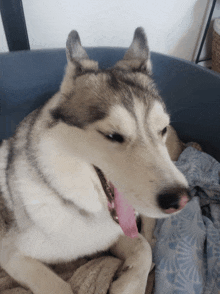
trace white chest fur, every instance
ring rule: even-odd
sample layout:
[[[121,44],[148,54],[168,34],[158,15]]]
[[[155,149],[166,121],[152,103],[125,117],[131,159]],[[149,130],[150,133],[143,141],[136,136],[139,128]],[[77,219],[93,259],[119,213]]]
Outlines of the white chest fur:
[[[39,175],[34,168],[30,166],[28,162],[24,160],[25,154],[16,159],[20,168],[16,175],[16,188],[14,193],[21,196],[21,206],[25,207],[29,220],[25,220],[24,214],[17,213],[17,219],[20,229],[20,233],[17,238],[17,244],[19,248],[24,254],[43,261],[47,262],[70,261],[79,257],[95,253],[99,251],[108,249],[117,239],[122,232],[120,226],[113,221],[109,213],[107,206],[107,199],[100,182],[95,172],[89,165],[72,160],[66,161],[65,168],[63,164],[51,165],[47,162],[47,166],[43,167],[44,176],[49,183],[49,186]],[[70,166],[75,168],[72,173]]]
[[[48,262],[68,261],[104,250],[108,249],[117,239],[122,232],[120,228],[109,216],[105,211],[94,214],[84,215],[84,216],[79,213],[75,213],[71,214],[71,209],[64,209],[62,217],[54,211],[57,218],[56,224],[51,224],[51,230],[49,230],[49,222],[45,229],[36,225],[32,226],[25,232],[19,236],[18,245],[19,243],[19,249],[25,253],[25,254],[43,261]],[[47,219],[48,223],[53,217],[49,216]]]

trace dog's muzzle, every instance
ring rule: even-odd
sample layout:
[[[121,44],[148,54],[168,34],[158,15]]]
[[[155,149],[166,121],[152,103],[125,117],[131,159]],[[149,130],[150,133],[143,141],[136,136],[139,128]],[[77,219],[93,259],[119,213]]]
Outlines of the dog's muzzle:
[[[160,193],[157,198],[158,204],[159,206],[165,213],[170,214],[177,212],[184,208],[191,198],[187,189],[185,188],[176,188],[172,189],[166,190]]]

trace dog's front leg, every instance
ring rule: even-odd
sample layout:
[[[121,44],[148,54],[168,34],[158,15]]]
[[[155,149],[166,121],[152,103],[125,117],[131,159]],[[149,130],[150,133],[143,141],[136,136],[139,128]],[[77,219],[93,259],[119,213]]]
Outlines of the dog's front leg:
[[[5,271],[20,284],[28,288],[35,294],[73,294],[70,285],[65,282],[42,263],[34,259],[24,256],[17,251],[8,249],[10,250],[2,250],[0,258],[0,264]]]
[[[118,274],[118,278],[114,281],[110,289],[110,294],[144,294],[147,282],[149,272],[151,267],[152,261],[152,253],[151,248],[149,244],[143,236],[139,234],[137,238],[132,239],[126,236],[121,236],[116,244],[111,248],[111,252],[117,257],[124,260],[123,266]]]

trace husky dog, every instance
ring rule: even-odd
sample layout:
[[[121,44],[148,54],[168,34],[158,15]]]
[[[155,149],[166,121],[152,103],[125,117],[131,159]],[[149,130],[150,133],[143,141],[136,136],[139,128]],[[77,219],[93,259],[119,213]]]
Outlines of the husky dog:
[[[105,70],[99,70],[97,62],[90,60],[82,46],[77,31],[71,31],[67,41],[67,56],[68,62],[65,75],[59,91],[44,105],[27,116],[18,127],[14,136],[8,140],[3,142],[0,149],[0,202],[1,206],[0,231],[0,266],[13,278],[36,294],[73,294],[70,286],[49,269],[46,264],[68,261],[109,249],[118,257],[124,259],[124,273],[111,285],[110,294],[144,294],[148,275],[151,265],[151,250],[147,241],[139,234],[137,238],[132,239],[124,235],[120,226],[111,216],[108,206],[108,199],[97,171],[101,172],[140,214],[155,218],[165,217],[182,209],[189,199],[187,181],[171,161],[166,144],[169,128],[169,116],[151,77],[151,68],[150,55],[145,34],[142,28],[137,28],[131,45],[122,60],[116,63],[115,67]]]

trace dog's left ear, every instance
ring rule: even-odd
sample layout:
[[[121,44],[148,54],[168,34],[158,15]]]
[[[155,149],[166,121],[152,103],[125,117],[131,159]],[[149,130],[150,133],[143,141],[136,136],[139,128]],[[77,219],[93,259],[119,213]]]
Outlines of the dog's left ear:
[[[116,68],[118,67],[127,70],[140,71],[144,72],[151,73],[152,67],[150,59],[150,53],[146,36],[143,28],[139,27],[135,30],[135,31],[132,43],[125,54],[123,60],[120,61],[116,63]]]
[[[89,70],[97,70],[98,68],[98,64],[96,61],[90,60],[84,48],[82,47],[79,35],[77,31],[74,30],[69,33],[68,38],[66,44],[66,52],[68,63],[70,63],[74,65],[78,71]]]

